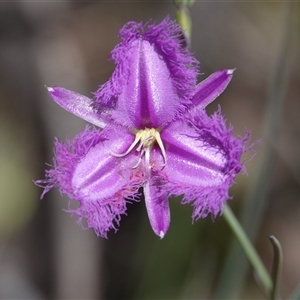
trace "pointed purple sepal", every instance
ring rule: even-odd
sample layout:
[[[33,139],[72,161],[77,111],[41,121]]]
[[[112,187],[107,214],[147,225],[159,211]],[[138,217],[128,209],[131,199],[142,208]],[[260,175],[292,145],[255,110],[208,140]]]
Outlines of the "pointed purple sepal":
[[[144,194],[147,211],[150,223],[153,230],[155,234],[162,238],[163,238],[168,230],[170,222],[170,210],[169,206],[168,197],[166,193],[158,192],[159,188],[151,182],[153,180],[149,180],[144,186]]]
[[[224,70],[218,71],[209,76],[208,78],[201,82],[196,86],[194,95],[192,101],[194,107],[200,108],[204,108],[216,99],[225,89],[231,80],[233,75],[234,69]]]
[[[56,103],[69,112],[70,112],[88,122],[92,124],[101,128],[104,128],[106,124],[100,117],[98,113],[94,109],[92,106],[92,99],[82,95],[58,86],[51,87],[46,87],[50,95]]]

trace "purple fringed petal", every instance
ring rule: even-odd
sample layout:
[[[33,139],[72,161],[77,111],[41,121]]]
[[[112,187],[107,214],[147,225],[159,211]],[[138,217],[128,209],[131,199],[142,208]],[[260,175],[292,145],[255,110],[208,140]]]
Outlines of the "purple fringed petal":
[[[179,99],[173,86],[170,72],[164,60],[161,59],[155,50],[154,46],[147,41],[138,40],[131,43],[131,63],[132,71],[128,77],[128,81],[122,92],[118,98],[117,104],[117,108],[112,114],[113,119],[117,122],[121,121],[130,127],[137,128],[145,128],[158,127],[173,118],[176,113],[176,108],[178,107]]]
[[[194,207],[193,218],[195,219],[207,216],[210,212],[214,217],[222,210],[224,202],[229,199],[228,192],[230,187],[234,182],[234,177],[243,167],[240,161],[242,154],[248,150],[247,143],[249,138],[249,134],[242,138],[237,138],[233,137],[233,128],[226,129],[225,121],[218,111],[212,117],[208,117],[202,110],[198,111],[191,113],[187,116],[188,123],[180,121],[174,123],[164,130],[161,134],[167,153],[167,165],[162,171],[167,177],[166,189],[170,195],[184,195],[183,203],[192,203]]]
[[[126,213],[126,203],[132,201],[139,201],[138,190],[143,183],[143,173],[139,168],[131,169],[138,159],[135,154],[121,158],[117,158],[111,155],[111,152],[124,152],[133,141],[134,136],[126,132],[120,128],[107,128],[101,132],[94,129],[90,130],[87,128],[84,132],[77,136],[74,141],[63,144],[56,142],[56,155],[54,161],[54,169],[46,171],[46,180],[40,180],[36,182],[39,185],[44,185],[45,189],[44,193],[55,186],[59,186],[62,193],[79,202],[79,207],[76,209],[69,209],[70,212],[79,216],[79,220],[86,219],[87,227],[95,230],[96,234],[106,238],[107,232],[111,229],[115,229],[119,223],[121,215]]]
[[[116,230],[115,225],[119,225],[120,216],[126,212],[126,199],[136,201],[139,199],[138,194],[138,190],[143,183],[143,173],[138,169],[132,169],[138,159],[137,155],[134,153],[123,158],[118,158],[111,155],[111,153],[122,153],[126,151],[134,139],[133,135],[128,133],[121,128],[114,129],[108,128],[106,134],[108,138],[91,149],[80,161],[76,166],[72,178],[72,186],[74,190],[74,197],[80,201],[80,208],[76,213],[82,217],[86,218],[88,227],[92,227],[99,236],[106,236],[106,232],[112,229]]]
[[[216,99],[225,89],[231,80],[233,75],[234,69],[230,69],[228,70],[223,70],[215,72],[203,81],[198,84],[195,89],[194,95],[192,99],[193,105],[196,108],[204,108]]]
[[[150,223],[153,230],[155,234],[162,238],[164,237],[169,227],[170,223],[170,213],[169,202],[167,194],[164,190],[160,188],[159,182],[160,178],[155,178],[155,177],[145,183],[144,188],[144,192],[145,202]]]
[[[38,185],[44,187],[44,191],[41,196],[41,198],[51,189],[54,187],[59,187],[62,194],[65,194],[71,198],[73,197],[73,188],[71,183],[72,179],[73,172],[76,165],[86,154],[89,150],[100,142],[105,140],[107,138],[100,131],[93,128],[91,129],[88,125],[83,132],[77,135],[73,141],[69,141],[65,144],[56,139],[54,153],[55,151],[55,156],[53,160],[53,169],[46,170],[46,178],[43,180],[38,180],[34,182]]]
[[[169,179],[185,185],[193,185],[196,181],[198,186],[216,186],[222,183],[224,175],[222,171],[226,163],[226,159],[221,143],[219,146],[215,140],[207,141],[199,138],[199,135],[195,132],[194,128],[183,122],[177,121],[179,122],[174,123],[161,133],[162,138],[167,152],[167,163],[163,171],[168,174]],[[207,144],[210,142],[214,143],[213,145]]]
[[[138,159],[138,157],[134,153],[123,158],[118,158],[112,155],[112,153],[123,153],[127,150],[134,139],[134,135],[128,133],[121,128],[115,130],[111,128],[107,128],[103,132],[107,137],[107,139],[91,148],[87,154],[83,157],[81,159],[75,167],[72,178],[72,186],[76,197],[85,199],[85,201],[95,201],[101,199],[107,199],[113,196],[116,192],[121,190],[123,186],[125,186],[130,178],[132,172],[132,168]]]
[[[88,122],[92,123],[92,124],[101,128],[104,128],[106,124],[103,120],[101,120],[100,114],[96,112],[92,105],[93,100],[87,97],[66,89],[61,87],[54,86],[52,87],[47,87],[48,91],[50,95],[56,103],[58,103],[61,107]]]
[[[183,112],[190,103],[190,100],[193,93],[193,89],[196,84],[197,70],[196,68],[198,63],[187,51],[182,49],[178,38],[181,31],[178,25],[166,18],[164,21],[157,25],[150,25],[146,31],[141,24],[133,22],[127,23],[120,32],[122,42],[112,51],[112,59],[114,59],[116,64],[116,68],[110,80],[105,84],[101,86],[95,94],[95,98],[100,110],[108,110],[112,109],[111,114],[114,121],[127,127],[138,128],[152,127],[156,128],[170,122],[178,114]]]

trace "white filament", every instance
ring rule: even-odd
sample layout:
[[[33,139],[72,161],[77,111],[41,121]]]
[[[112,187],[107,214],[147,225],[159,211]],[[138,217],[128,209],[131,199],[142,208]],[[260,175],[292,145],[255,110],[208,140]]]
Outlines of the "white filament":
[[[140,154],[137,162],[133,167],[133,168],[137,168],[141,161],[143,156],[145,157],[146,173],[147,176],[150,176],[151,165],[150,164],[150,155],[151,147],[152,149],[154,143],[157,142],[162,154],[164,163],[163,163],[162,167],[164,167],[165,166],[167,161],[165,149],[159,133],[156,129],[152,128],[151,129],[147,128],[146,129],[138,131],[133,142],[126,151],[126,152],[120,154],[116,153],[111,153],[112,156],[119,157],[123,157],[129,154],[138,143],[139,142],[140,142],[136,150],[141,153]]]

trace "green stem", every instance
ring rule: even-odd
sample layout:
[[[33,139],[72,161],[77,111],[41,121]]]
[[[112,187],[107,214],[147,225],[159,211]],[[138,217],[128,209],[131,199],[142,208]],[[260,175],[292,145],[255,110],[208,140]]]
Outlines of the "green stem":
[[[256,273],[259,279],[267,294],[270,295],[273,288],[273,284],[270,276],[259,256],[257,252],[249,239],[241,225],[232,211],[227,205],[224,211],[223,216],[228,224],[232,230],[234,234],[244,251],[248,259]]]
[[[181,1],[175,0],[173,0],[174,3],[176,7],[176,15],[177,23],[181,26],[186,43],[189,49],[190,47],[191,49],[191,38],[192,26],[192,22],[190,14],[189,9],[193,4],[194,1],[190,0]]]
[[[271,300],[275,300],[278,299],[278,293],[280,278],[281,273],[283,256],[282,252],[282,248],[279,241],[273,236],[269,236],[270,240],[272,244],[274,252],[273,267],[272,272],[273,288],[271,294]]]

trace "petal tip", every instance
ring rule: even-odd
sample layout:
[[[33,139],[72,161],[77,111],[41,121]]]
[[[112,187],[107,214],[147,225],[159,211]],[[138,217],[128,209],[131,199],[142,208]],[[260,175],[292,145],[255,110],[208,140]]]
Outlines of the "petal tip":
[[[161,231],[159,232],[159,236],[162,240],[164,238],[165,234],[165,232]]]
[[[54,92],[54,88],[53,87],[49,87],[45,85],[45,87],[48,91],[49,93],[53,93]]]
[[[233,74],[236,69],[236,68],[232,69],[228,69],[226,73],[228,75],[229,75]]]

